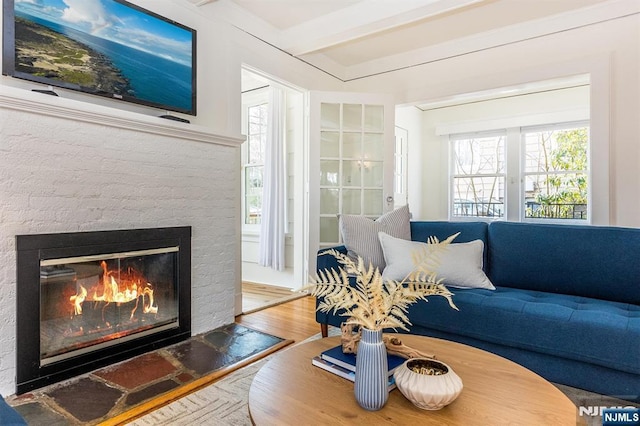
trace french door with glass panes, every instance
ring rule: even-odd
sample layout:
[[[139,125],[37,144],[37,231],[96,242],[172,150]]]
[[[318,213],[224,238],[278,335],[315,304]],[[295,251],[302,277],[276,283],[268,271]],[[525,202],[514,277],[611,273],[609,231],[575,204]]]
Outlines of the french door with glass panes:
[[[338,223],[338,215],[343,214],[363,215],[375,219],[394,207],[394,107],[389,98],[380,95],[340,93],[312,93],[310,99],[309,200],[309,249],[310,273],[315,271],[315,257],[318,249],[342,244]]]

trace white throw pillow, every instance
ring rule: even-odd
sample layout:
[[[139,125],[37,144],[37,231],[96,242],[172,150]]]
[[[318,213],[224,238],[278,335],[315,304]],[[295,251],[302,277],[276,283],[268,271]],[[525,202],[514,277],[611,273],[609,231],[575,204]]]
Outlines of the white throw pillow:
[[[384,257],[378,236],[378,232],[384,232],[392,236],[406,240],[410,240],[411,236],[410,225],[410,212],[408,206],[404,206],[381,216],[375,220],[359,215],[339,215],[339,226],[343,242],[348,251],[348,255],[354,259],[359,256],[364,259],[366,266],[370,262],[381,271],[384,269],[385,265]]]
[[[437,268],[437,279],[443,278],[443,283],[448,286],[462,288],[480,288],[496,290],[483,270],[483,256],[484,244],[480,239],[465,243],[451,243],[439,257],[440,264]],[[379,237],[386,264],[382,275],[384,280],[395,280],[400,281],[406,278],[415,268],[412,259],[412,253],[421,251],[428,244],[423,242],[411,241],[396,238],[380,231]]]

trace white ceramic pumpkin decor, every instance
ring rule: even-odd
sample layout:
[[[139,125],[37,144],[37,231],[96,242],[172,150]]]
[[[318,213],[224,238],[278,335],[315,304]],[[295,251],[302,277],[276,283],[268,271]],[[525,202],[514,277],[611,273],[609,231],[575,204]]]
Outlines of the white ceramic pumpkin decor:
[[[421,409],[430,410],[439,410],[454,401],[460,394],[463,388],[462,380],[446,363],[427,358],[414,358],[406,361],[395,371],[394,375],[396,384],[401,393],[415,405]]]

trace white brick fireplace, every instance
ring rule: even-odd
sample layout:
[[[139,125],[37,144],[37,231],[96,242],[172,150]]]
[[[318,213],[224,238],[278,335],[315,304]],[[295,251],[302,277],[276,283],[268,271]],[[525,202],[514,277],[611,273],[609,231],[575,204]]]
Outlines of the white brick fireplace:
[[[0,85],[0,393],[5,396],[15,392],[16,336],[16,259],[15,236],[21,234],[91,231],[180,226],[192,226],[192,333],[197,334],[233,321],[237,268],[237,224],[239,200],[238,147],[242,140],[237,137],[215,134],[201,126],[170,122],[162,119],[67,99],[51,97]]]

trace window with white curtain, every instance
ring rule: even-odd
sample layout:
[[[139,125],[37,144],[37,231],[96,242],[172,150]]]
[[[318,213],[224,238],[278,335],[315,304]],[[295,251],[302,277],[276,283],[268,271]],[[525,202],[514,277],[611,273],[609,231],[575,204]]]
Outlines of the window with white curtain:
[[[589,173],[588,155],[589,149],[589,121],[583,121],[504,129],[481,133],[449,135],[451,164],[450,183],[450,219],[505,219],[509,208],[518,209],[520,214],[509,214],[510,220],[555,222],[560,223],[588,223]],[[519,184],[517,190],[508,190],[507,182]]]

